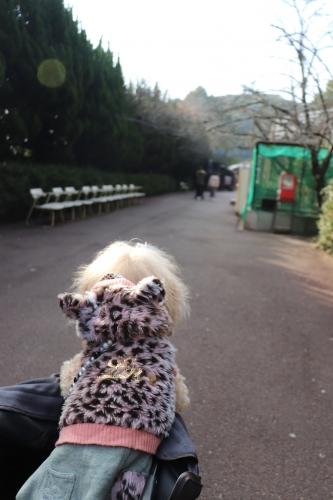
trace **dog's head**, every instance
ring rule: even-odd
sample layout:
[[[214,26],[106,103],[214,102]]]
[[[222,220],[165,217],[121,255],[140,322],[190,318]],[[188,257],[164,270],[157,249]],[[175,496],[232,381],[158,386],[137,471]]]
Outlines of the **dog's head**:
[[[129,340],[136,337],[162,336],[171,334],[171,319],[164,305],[165,299],[165,291],[162,282],[156,277],[145,278],[135,285],[117,275],[109,274],[91,288],[85,295],[65,293],[58,296],[60,300],[60,307],[68,317],[77,321],[77,331],[79,336],[89,341],[95,341],[102,342],[110,339]]]

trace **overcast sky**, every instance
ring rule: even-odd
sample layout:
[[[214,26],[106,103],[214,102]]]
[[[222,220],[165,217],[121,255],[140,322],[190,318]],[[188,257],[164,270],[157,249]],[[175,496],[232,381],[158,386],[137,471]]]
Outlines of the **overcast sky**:
[[[281,60],[287,53],[282,44],[276,42],[277,32],[270,26],[280,17],[288,19],[289,13],[281,0],[67,0],[65,4],[72,5],[74,17],[80,21],[92,43],[96,45],[102,36],[105,48],[108,43],[116,58],[119,56],[126,83],[143,79],[147,80],[152,87],[157,81],[163,91],[167,91],[171,98],[183,98],[192,90],[200,86],[204,87],[209,95],[239,94],[243,86],[255,81],[258,88],[263,90],[278,89],[287,84],[287,79],[281,74],[288,70],[286,62]]]

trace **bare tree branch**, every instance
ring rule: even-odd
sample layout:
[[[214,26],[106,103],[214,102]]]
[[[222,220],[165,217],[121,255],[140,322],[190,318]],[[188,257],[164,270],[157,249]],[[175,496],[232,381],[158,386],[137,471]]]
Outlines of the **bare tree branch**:
[[[278,89],[279,94],[283,93],[288,99],[280,101],[265,93],[250,86],[244,87],[243,102],[241,96],[240,103],[224,108],[216,120],[211,120],[206,129],[207,133],[214,133],[239,138],[247,136],[249,141],[262,140],[268,140],[296,142],[308,149],[311,154],[312,170],[316,187],[318,203],[321,204],[321,191],[324,186],[324,178],[333,150],[333,78],[329,63],[325,61],[325,51],[332,48],[332,44],[326,41],[332,38],[333,14],[325,12],[325,6],[330,5],[320,0],[284,0],[296,19],[297,27],[287,28],[282,21],[273,25],[278,34],[277,41],[287,43],[294,55],[289,75],[290,85],[289,89]],[[313,34],[313,27],[318,21],[326,23],[326,29],[321,27],[320,34],[314,39]],[[243,121],[250,121],[252,128],[246,135],[239,127]],[[327,154],[324,160],[319,160],[319,151],[323,148],[327,148]],[[234,110],[243,111],[243,117],[235,114]],[[332,80],[330,86],[325,87],[328,79]],[[244,102],[245,95],[251,100]]]

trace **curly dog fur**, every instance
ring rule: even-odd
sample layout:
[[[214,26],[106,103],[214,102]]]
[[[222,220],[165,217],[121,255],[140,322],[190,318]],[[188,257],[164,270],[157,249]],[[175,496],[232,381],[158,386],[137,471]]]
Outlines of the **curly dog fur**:
[[[121,275],[136,284],[146,276],[156,275],[162,280],[166,293],[167,299],[165,305],[174,325],[189,314],[189,293],[188,289],[180,277],[180,271],[173,257],[153,245],[129,242],[116,241],[97,254],[96,258],[89,264],[81,266],[76,274],[74,286],[79,293],[85,293],[106,274],[113,273]],[[81,364],[81,354],[79,353],[69,360],[64,362],[60,370],[60,383],[61,393],[65,398]],[[185,379],[176,365],[175,389],[176,399],[176,412],[180,413],[189,405],[190,401],[187,387],[185,383]]]

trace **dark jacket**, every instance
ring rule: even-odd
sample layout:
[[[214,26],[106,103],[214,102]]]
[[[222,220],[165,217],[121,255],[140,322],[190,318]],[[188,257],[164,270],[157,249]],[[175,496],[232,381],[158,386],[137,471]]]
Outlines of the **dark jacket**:
[[[196,173],[196,185],[199,186],[205,186],[206,178],[206,172],[203,170],[198,170]]]

